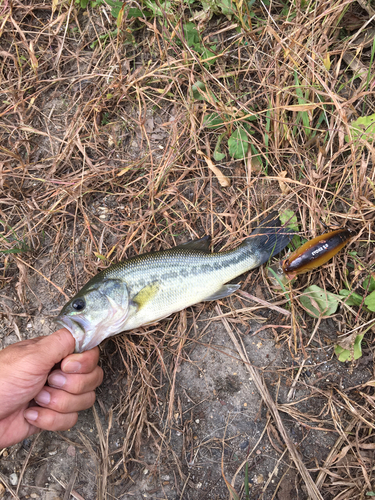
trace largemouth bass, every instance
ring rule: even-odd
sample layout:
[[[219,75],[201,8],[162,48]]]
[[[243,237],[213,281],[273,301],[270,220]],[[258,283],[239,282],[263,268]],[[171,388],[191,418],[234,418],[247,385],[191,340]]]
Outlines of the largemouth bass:
[[[97,274],[64,306],[57,318],[58,323],[69,330],[76,341],[76,352],[81,352],[93,348],[106,338],[121,332],[130,330],[156,322],[201,301],[211,301],[232,295],[241,285],[227,283],[236,277],[263,264],[285,247],[293,236],[292,232],[282,227],[276,212],[273,212],[259,225],[243,243],[233,250],[215,253],[209,251],[210,240],[208,236],[166,250],[143,254],[115,264]]]

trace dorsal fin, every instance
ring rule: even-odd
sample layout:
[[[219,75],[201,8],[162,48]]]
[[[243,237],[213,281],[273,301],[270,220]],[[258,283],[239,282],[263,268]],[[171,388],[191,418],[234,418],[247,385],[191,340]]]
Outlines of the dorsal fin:
[[[211,241],[211,235],[207,235],[202,238],[194,240],[191,240],[185,243],[180,244],[174,248],[179,248],[195,250],[202,251],[208,253],[209,253],[209,249]]]

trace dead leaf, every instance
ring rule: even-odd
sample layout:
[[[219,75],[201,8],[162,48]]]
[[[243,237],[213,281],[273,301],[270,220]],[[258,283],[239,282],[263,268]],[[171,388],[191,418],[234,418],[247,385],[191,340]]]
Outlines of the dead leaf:
[[[342,339],[337,341],[337,344],[344,349],[347,350],[351,351],[353,348],[354,343],[358,334],[359,333],[355,332]]]
[[[280,180],[278,180],[280,188],[281,191],[283,195],[285,195],[289,193],[291,189],[290,188],[288,184]],[[283,171],[281,172],[280,172],[279,176],[283,178],[286,178],[287,174],[287,171]]]
[[[150,133],[151,132],[154,130],[154,122],[153,117],[148,117],[150,118],[147,118],[144,125],[146,132]]]
[[[29,47],[29,54],[31,61],[31,66],[35,72],[38,67],[38,60],[35,55],[33,42],[30,42]]]
[[[117,177],[121,177],[122,176],[132,168],[129,166],[124,168],[117,174]]]
[[[219,168],[215,166],[211,159],[206,156],[202,151],[198,151],[196,152],[204,157],[208,167],[216,176],[219,182],[219,184],[223,187],[228,187],[232,184],[229,178],[223,174]]]
[[[27,270],[26,266],[17,259],[16,262],[17,266],[19,270],[19,275],[17,284],[15,286],[16,291],[18,296],[21,303],[24,304],[26,299],[25,292],[25,287],[27,283]]]
[[[291,111],[308,111],[313,110],[318,107],[322,107],[320,106],[325,103],[308,103],[304,104],[292,105],[285,106],[281,106],[281,109],[283,109]]]
[[[347,452],[353,447],[350,445],[346,445],[348,446],[344,446],[338,455],[335,457],[334,458],[331,463],[333,464],[334,463],[337,461],[338,462],[343,459],[346,456]]]

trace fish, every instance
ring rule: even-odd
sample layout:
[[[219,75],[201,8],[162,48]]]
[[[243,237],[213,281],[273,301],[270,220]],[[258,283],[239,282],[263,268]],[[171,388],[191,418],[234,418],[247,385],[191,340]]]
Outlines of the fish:
[[[158,322],[176,312],[203,301],[214,301],[228,296],[235,292],[241,285],[228,283],[238,276],[267,262],[272,256],[281,252],[293,237],[293,232],[282,226],[277,212],[272,212],[239,246],[232,250],[211,253],[209,249],[211,241],[209,236],[184,243],[172,248],[138,255],[104,269],[86,283],[74,297],[64,305],[56,320],[59,325],[68,329],[75,339],[75,352],[83,352],[100,344],[104,339],[120,333]]]
[[[345,228],[342,228],[319,236],[307,242],[296,250],[286,259],[282,263],[282,271],[291,279],[297,275],[306,273],[321,266],[327,262],[343,248],[353,236],[353,231]]]

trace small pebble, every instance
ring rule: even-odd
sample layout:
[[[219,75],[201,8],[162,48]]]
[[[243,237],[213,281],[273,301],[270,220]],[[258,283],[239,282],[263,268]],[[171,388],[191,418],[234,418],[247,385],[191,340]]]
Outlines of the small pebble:
[[[242,450],[246,449],[249,445],[249,440],[247,440],[243,442],[240,445],[240,449]]]
[[[12,486],[16,486],[18,483],[18,477],[16,473],[12,473],[11,475],[10,473],[9,479]]]
[[[76,450],[74,446],[73,445],[69,445],[67,449],[67,454],[72,457],[75,457],[76,453]]]

